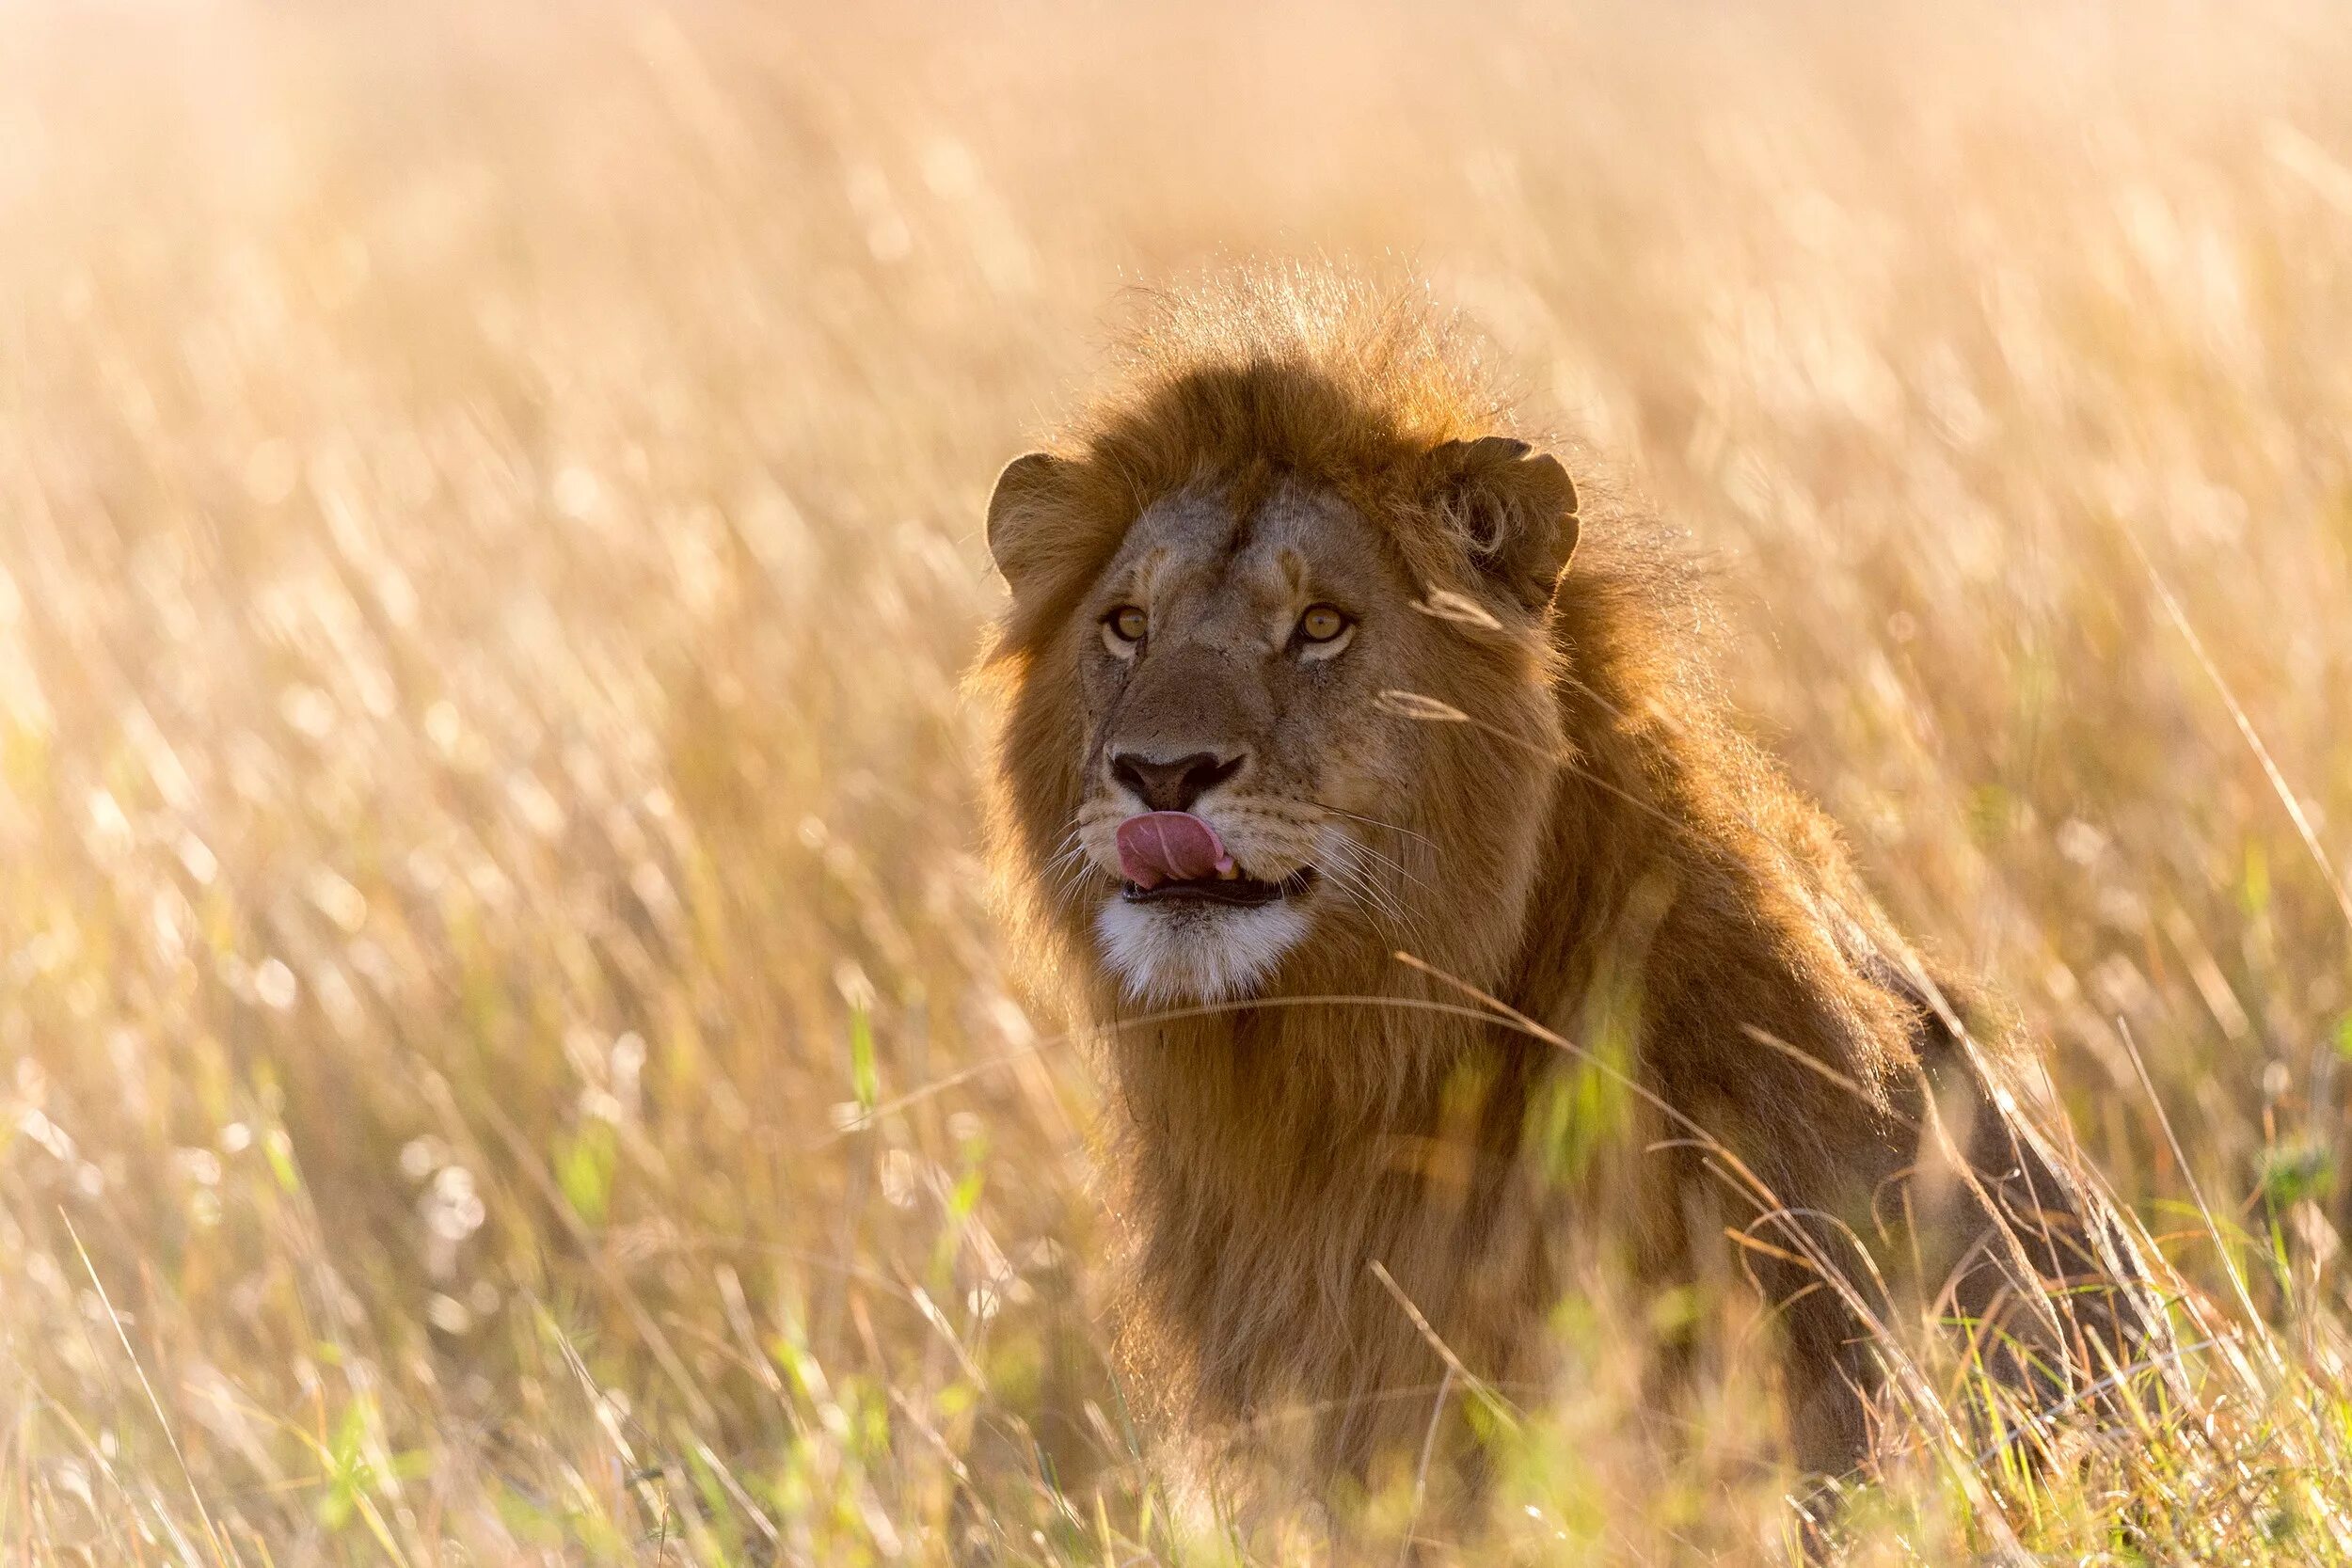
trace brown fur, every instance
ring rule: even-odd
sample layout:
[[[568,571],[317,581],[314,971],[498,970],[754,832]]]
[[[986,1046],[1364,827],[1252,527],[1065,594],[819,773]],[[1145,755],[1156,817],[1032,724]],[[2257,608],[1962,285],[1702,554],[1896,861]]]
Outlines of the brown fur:
[[[1105,1036],[1118,1097],[1123,1213],[1138,1239],[1128,1350],[1197,1426],[1233,1422],[1293,1400],[1314,1406],[1317,1466],[1361,1476],[1422,1438],[1429,1404],[1440,1360],[1369,1265],[1378,1260],[1473,1374],[1512,1388],[1545,1375],[1545,1318],[1565,1288],[1560,1249],[1596,1189],[1575,1104],[1610,1101],[1608,1069],[1534,1036],[1391,954],[1399,945],[1628,1074],[1617,1158],[1639,1194],[1628,1244],[1643,1278],[1690,1278],[1725,1223],[1862,1280],[1840,1229],[1909,1206],[1921,1219],[1922,1284],[1976,1315],[2087,1264],[2074,1217],[2088,1200],[1990,1092],[1950,976],[1920,965],[1859,885],[1829,823],[1726,725],[1697,654],[1708,616],[1688,573],[1637,515],[1586,507],[1581,547],[1545,602],[1575,520],[1534,515],[1459,475],[1464,442],[1512,429],[1465,339],[1420,307],[1327,278],[1291,276],[1170,300],[1133,344],[1126,373],[1054,449],[1009,470],[992,513],[992,542],[1015,591],[987,663],[1001,687],[996,846],[1036,930]],[[1099,732],[1120,702],[1076,673],[1093,654],[1088,600],[1141,513],[1192,494],[1247,519],[1286,495],[1334,497],[1373,528],[1398,579],[1481,604],[1405,685],[1469,720],[1398,698],[1372,733],[1411,766],[1386,821],[1365,830],[1425,876],[1400,885],[1409,942],[1377,921],[1332,914],[1245,1001],[1169,1015],[1136,1005],[1103,963],[1091,919],[1116,885],[1098,864],[1053,870],[1099,790]],[[1752,1251],[1749,1264],[1784,1322],[1794,1454],[1810,1469],[1843,1473],[1866,1454],[1877,1286],[1822,1290],[1815,1267]],[[2009,1328],[2045,1351],[2082,1331],[2012,1305]],[[1936,1113],[1969,1154],[1890,1198],[1916,1164],[1934,1168]],[[1397,594],[1376,610],[1416,629],[1438,622]],[[2056,1223],[1992,1227],[1982,1201]]]

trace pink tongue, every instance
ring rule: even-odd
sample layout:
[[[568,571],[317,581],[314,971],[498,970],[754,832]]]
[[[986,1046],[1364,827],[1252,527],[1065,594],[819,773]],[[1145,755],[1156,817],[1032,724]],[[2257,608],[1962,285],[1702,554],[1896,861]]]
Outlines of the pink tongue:
[[[1148,890],[1164,881],[1183,881],[1208,879],[1231,867],[1232,863],[1215,831],[1202,819],[1185,812],[1154,812],[1127,818],[1118,829],[1116,838],[1122,873],[1127,879]]]

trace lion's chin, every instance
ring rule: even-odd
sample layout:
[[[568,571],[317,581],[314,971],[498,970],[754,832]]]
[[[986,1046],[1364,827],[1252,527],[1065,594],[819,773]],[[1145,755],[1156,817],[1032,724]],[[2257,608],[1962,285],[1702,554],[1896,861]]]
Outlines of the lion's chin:
[[[1128,1000],[1149,1006],[1167,1007],[1232,1002],[1252,995],[1283,956],[1306,937],[1311,917],[1290,898],[1250,908],[1200,902],[1140,903],[1115,896],[1101,908],[1094,926],[1106,966],[1118,975]]]

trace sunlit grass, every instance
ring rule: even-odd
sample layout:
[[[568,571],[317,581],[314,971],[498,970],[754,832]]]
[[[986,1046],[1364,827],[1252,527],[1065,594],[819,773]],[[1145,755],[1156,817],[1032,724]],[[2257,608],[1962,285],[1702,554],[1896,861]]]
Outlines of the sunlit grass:
[[[1421,269],[1584,439],[1583,481],[1645,497],[1715,562],[1730,693],[1837,819],[1908,929],[1993,979],[2048,1053],[2054,1101],[2168,1259],[2188,1394],[2180,1407],[1990,1440],[1961,1337],[1909,1333],[1885,1477],[1848,1505],[1852,1561],[2337,1562],[2352,1556],[2352,1424],[2341,1243],[2352,931],[2338,899],[2352,837],[2352,34],[2329,7],[1539,15],[1327,9],[279,8],[230,4],[9,14],[0,98],[0,1539],[33,1562],[1275,1562],[1322,1549],[1311,1519],[1219,1542],[1138,1432],[1109,1357],[1112,1230],[1087,1158],[1099,1109],[1084,1050],[1018,984],[975,855],[979,718],[961,683],[997,593],[977,537],[987,483],[1085,378],[1130,285],[1248,256],[1323,253]],[[1676,1311],[1596,1278],[1560,1312],[1564,1385],[1497,1421],[1493,1560],[1766,1560],[1795,1538],[1759,1315],[1733,1307],[1667,1444],[1647,1430],[1637,1350]],[[1369,1510],[1390,1530],[1416,1528],[1410,1479]]]

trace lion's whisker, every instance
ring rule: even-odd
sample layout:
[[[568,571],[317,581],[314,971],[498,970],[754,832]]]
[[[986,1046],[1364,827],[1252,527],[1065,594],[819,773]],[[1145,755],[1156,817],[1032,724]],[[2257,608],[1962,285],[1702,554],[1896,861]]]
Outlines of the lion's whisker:
[[[1357,840],[1340,839],[1325,868],[1337,886],[1361,906],[1380,918],[1396,934],[1411,939],[1419,938],[1418,927],[1394,893],[1374,877],[1359,857],[1372,856],[1386,860]],[[1402,874],[1402,866],[1391,866]]]
[[[1042,879],[1055,896],[1066,896],[1081,886],[1088,871],[1097,869],[1082,839],[1087,825],[1082,819],[1065,834],[1056,853],[1044,863]]]
[[[1309,797],[1311,803],[1326,813],[1378,828],[1413,839],[1434,849],[1434,842],[1425,834],[1382,818],[1336,807]]]
[[[1386,870],[1424,892],[1430,891],[1428,883],[1406,867],[1401,860],[1357,840],[1354,847],[1358,852],[1370,859],[1375,867]]]

